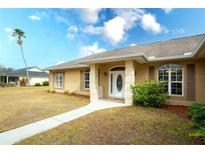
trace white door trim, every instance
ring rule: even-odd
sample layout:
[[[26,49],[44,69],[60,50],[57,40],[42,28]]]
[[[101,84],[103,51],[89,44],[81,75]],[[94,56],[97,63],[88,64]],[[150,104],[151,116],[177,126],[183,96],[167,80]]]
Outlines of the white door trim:
[[[110,71],[112,68],[119,67],[125,67],[123,66],[114,66],[116,67],[112,67],[109,71],[109,77],[108,87],[109,93],[108,91],[109,97],[118,98],[124,99],[124,95],[125,83],[125,71]],[[115,74],[113,73],[119,74],[119,72],[122,76],[123,82],[123,89],[122,87],[123,92],[123,96],[121,97],[115,95],[111,93],[111,74]]]

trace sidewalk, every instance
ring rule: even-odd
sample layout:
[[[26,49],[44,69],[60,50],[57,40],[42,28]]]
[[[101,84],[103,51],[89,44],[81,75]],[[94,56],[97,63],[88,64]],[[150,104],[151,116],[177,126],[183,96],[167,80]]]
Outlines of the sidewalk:
[[[73,110],[53,117],[29,124],[18,128],[1,133],[0,134],[0,145],[10,145],[15,143],[21,140],[32,136],[47,130],[58,126],[64,123],[71,121],[88,114],[96,111],[109,108],[127,106],[123,103],[115,102],[104,100],[99,100],[99,101],[95,103],[91,103],[85,106],[78,109]]]

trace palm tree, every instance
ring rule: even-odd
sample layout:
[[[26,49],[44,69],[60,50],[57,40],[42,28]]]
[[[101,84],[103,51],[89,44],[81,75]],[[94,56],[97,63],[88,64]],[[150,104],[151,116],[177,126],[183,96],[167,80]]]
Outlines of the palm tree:
[[[13,38],[14,37],[17,37],[17,43],[20,47],[22,55],[23,61],[24,61],[26,70],[28,83],[27,82],[28,86],[30,85],[30,81],[28,69],[27,63],[25,58],[22,46],[23,42],[22,38],[26,38],[25,33],[26,32],[24,32],[20,29],[14,29],[12,33]]]

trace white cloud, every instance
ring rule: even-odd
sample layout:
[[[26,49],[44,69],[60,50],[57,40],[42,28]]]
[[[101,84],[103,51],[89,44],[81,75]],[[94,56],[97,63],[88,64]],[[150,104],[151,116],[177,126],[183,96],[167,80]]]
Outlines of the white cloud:
[[[185,30],[182,28],[177,28],[179,29],[174,29],[171,31],[173,35],[177,34],[177,33],[181,34],[185,33]]]
[[[82,57],[94,54],[106,51],[107,50],[103,48],[99,48],[98,43],[96,42],[91,45],[82,46],[80,50],[80,56]]]
[[[78,28],[74,25],[70,26],[69,26],[67,30],[67,33],[66,38],[70,40],[73,40],[75,38],[75,34],[78,32]]]
[[[97,8],[83,8],[85,9],[80,9],[81,11],[82,18],[85,22],[90,23],[94,23],[98,22],[99,17],[98,16],[99,12],[103,9]]]
[[[116,17],[112,19],[107,22],[104,23],[103,35],[104,35],[106,39],[108,39],[111,43],[115,45],[116,44],[120,42],[125,39],[126,39],[127,34],[127,30],[131,29],[137,25],[137,21],[140,21],[145,13],[146,12],[142,9],[113,9],[115,14],[117,15]]]
[[[133,43],[128,46],[132,46],[130,47],[135,46],[138,44],[135,43]]]
[[[147,12],[143,9],[114,9],[114,11],[117,16],[107,22],[104,23],[103,34],[107,40],[108,39],[112,44],[116,44],[120,42],[125,39],[126,39],[127,33],[127,31],[137,26],[138,23],[144,30],[152,32],[154,34],[159,34],[159,33],[167,31],[165,27],[161,26],[160,23],[158,23],[155,16],[150,13]]]
[[[10,35],[8,35],[9,40],[12,41],[16,38]]]
[[[7,34],[10,41],[12,41],[16,38],[11,35],[11,34],[13,30],[12,28],[8,27],[4,28],[4,29]]]
[[[173,8],[162,8],[163,11],[167,14],[169,14],[172,10],[173,12]]]
[[[67,33],[66,38],[69,40],[73,40],[75,37],[75,35],[71,33]]]
[[[155,34],[161,33],[163,30],[162,26],[156,21],[156,17],[153,15],[149,13],[145,14],[144,14],[141,21],[141,26],[144,30],[149,31],[150,31]]]
[[[68,32],[69,32],[73,33],[78,32],[78,28],[74,25],[70,26],[69,25]]]
[[[112,19],[107,22],[104,23],[103,35],[104,35],[106,39],[107,39],[114,45],[118,43],[123,40],[123,39],[125,35],[125,29],[126,21],[121,17],[118,16]]]
[[[113,9],[113,10],[115,17],[105,22],[104,22],[103,26],[96,26],[90,25],[81,30],[82,32],[93,35],[101,35],[105,37],[105,39],[112,43],[113,45],[117,44],[126,39],[127,35],[128,37],[127,31],[139,25],[146,31],[152,32],[154,34],[158,34],[162,32],[167,33],[168,33],[168,29],[167,29],[159,23],[157,21],[156,17],[152,14],[143,9]],[[98,13],[95,13],[95,19],[96,19],[94,23],[96,22],[98,17]]]
[[[171,31],[168,29],[163,27],[163,30],[165,34],[167,34]]]
[[[64,63],[64,61],[60,61],[55,64],[58,65]]]
[[[40,19],[44,18],[48,19],[52,16],[51,15],[48,11],[38,11],[40,12],[36,12],[35,15],[36,16],[42,18]]]
[[[63,24],[69,25],[69,22],[67,18],[61,15],[55,15],[55,17],[54,17],[57,23],[65,23]]]
[[[37,21],[41,20],[41,18],[37,16],[34,15],[27,17],[33,21]]]
[[[135,25],[136,27],[136,21],[139,21],[145,13],[146,12],[142,9],[116,9],[114,10],[117,15],[121,17],[126,21],[125,28],[127,30],[133,28]]]
[[[13,29],[9,27],[6,27],[5,30],[5,32],[10,33],[14,30]]]
[[[84,33],[92,34],[93,35],[97,35],[102,33],[103,27],[95,27],[92,25],[90,25],[86,27],[82,30]]]

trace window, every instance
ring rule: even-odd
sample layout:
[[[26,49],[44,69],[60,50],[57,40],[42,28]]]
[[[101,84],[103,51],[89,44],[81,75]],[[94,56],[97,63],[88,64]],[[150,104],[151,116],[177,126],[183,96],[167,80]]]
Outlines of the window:
[[[90,77],[90,72],[89,71],[85,71],[84,74],[84,87],[85,89],[89,89]]]
[[[56,73],[55,80],[55,87],[58,88],[62,88],[63,82],[63,73]]]
[[[167,64],[169,65],[164,65],[159,67],[158,76],[158,80],[161,81],[167,81],[166,90],[169,94],[170,95],[177,95],[182,96],[183,94],[183,73],[182,66],[177,64]]]

